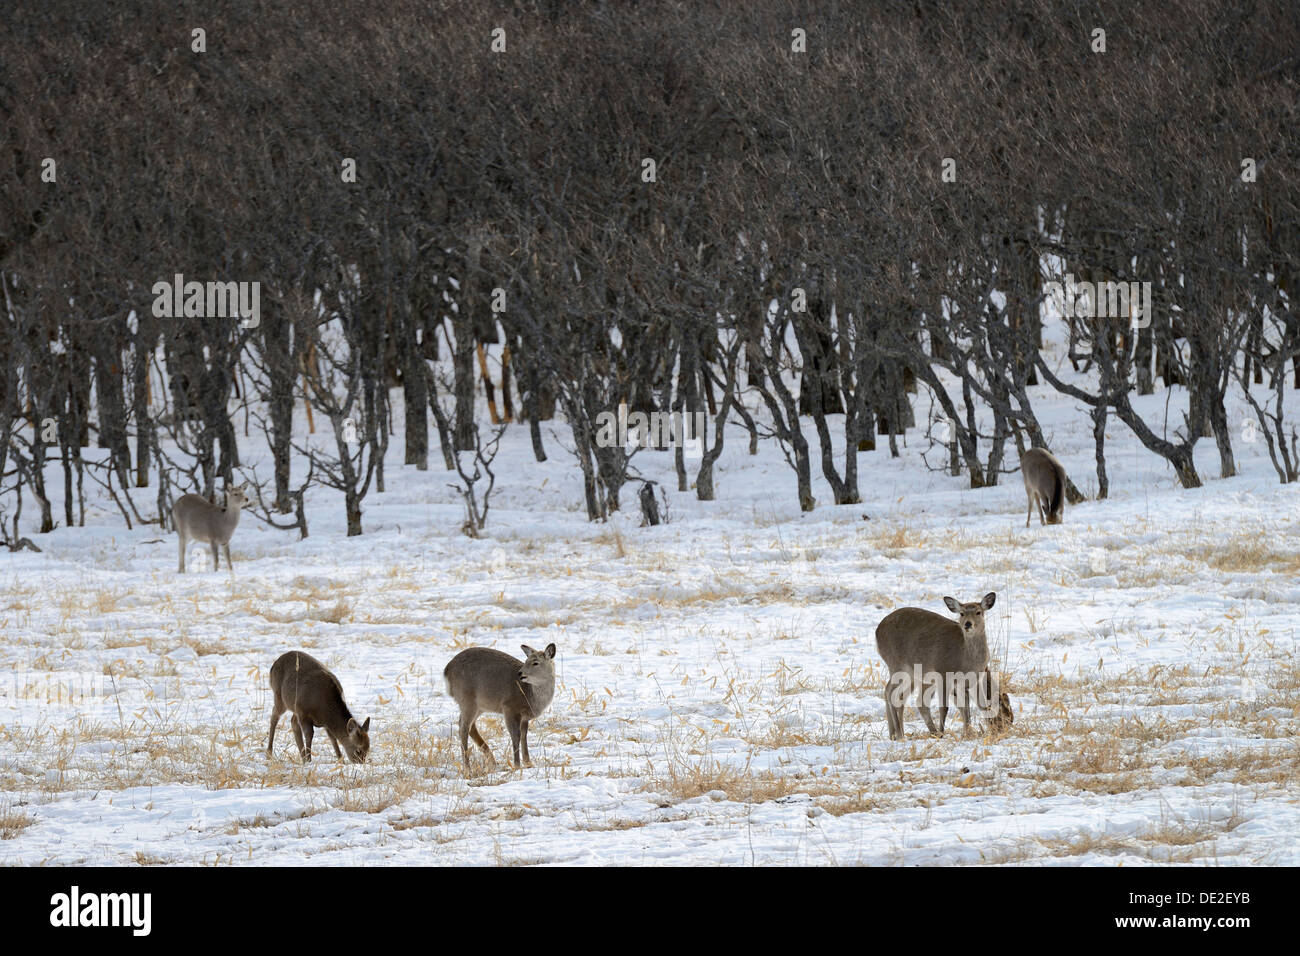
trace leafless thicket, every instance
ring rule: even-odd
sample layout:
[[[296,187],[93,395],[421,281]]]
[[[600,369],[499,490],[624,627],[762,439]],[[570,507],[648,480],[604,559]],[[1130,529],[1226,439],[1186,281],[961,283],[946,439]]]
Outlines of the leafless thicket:
[[[729,428],[779,442],[794,470],[797,501],[812,509],[811,473],[819,467],[839,504],[859,501],[858,456],[896,452],[908,435],[940,435],[942,466],[990,486],[1032,445],[1047,445],[1031,397],[1053,387],[1091,410],[1100,496],[1106,494],[1105,423],[1116,417],[1189,488],[1202,482],[1191,457],[1197,441],[1214,440],[1223,477],[1235,471],[1227,398],[1245,391],[1282,482],[1297,478],[1296,433],[1284,399],[1300,382],[1300,326],[1294,309],[1300,245],[1297,84],[1300,14],[1293,3],[1092,4],[1087,15],[1041,0],[963,4],[646,3],[631,5],[324,0],[115,5],[113,17],[72,0],[16,3],[0,42],[0,501],[9,547],[18,546],[17,513],[36,534],[84,521],[86,476],[113,490],[126,520],[160,521],[178,494],[236,480],[251,442],[265,441],[273,463],[263,519],[292,512],[304,489],[295,467],[340,492],[350,534],[360,534],[363,499],[384,489],[385,454],[400,394],[405,465],[427,470],[431,430],[448,471],[479,448],[475,404],[486,400],[493,425],[527,424],[537,459],[547,457],[541,422],[563,414],[593,520],[625,505],[628,451],[594,440],[596,417],[613,410],[706,412],[710,426],[698,465],[667,445],[638,453],[674,455],[679,486],[709,500],[719,493],[714,466]],[[1042,352],[1044,282],[1152,282],[1151,323],[1120,316],[1071,319],[1068,376]],[[261,321],[154,313],[154,283],[180,274],[199,281],[261,283]],[[62,471],[63,501],[53,501],[47,477]],[[193,51],[191,28],[205,27],[207,50]],[[506,51],[492,50],[493,28],[505,29]],[[153,487],[147,507],[130,492]]]

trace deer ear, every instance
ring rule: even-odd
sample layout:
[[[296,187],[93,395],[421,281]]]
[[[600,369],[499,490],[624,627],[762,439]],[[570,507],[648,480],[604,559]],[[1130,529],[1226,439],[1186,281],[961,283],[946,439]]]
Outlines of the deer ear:
[[[546,653],[547,657],[553,659],[556,655],[557,649],[555,643],[549,643],[546,649]]]
[[[995,592],[989,592],[983,597],[982,604],[985,610],[990,609],[994,606],[996,600],[996,596]]]
[[[960,607],[958,603],[955,599],[949,596],[945,596],[943,600],[948,609],[954,613],[960,613]]]
[[[359,725],[357,723],[354,718],[349,718],[348,722],[346,726],[346,730],[349,735],[353,735],[356,731]]]
[[[368,733],[369,728],[371,720],[371,718],[367,717],[366,721],[362,724],[360,729],[364,733]]]
[[[526,656],[531,656],[537,652],[527,645],[520,644],[521,648]]]

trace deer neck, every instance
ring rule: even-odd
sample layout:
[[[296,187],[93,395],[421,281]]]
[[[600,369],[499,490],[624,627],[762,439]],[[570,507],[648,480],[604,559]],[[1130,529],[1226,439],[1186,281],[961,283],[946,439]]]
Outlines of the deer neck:
[[[346,703],[341,702],[339,710],[333,711],[327,715],[330,721],[326,728],[341,741],[349,736],[348,725],[354,719]]]
[[[986,635],[983,629],[977,630],[973,629],[964,636],[967,648],[981,651],[986,659],[988,650],[987,646]]]
[[[530,710],[534,716],[544,710],[550,703],[554,693],[554,680],[546,684],[542,685],[520,682],[529,705]]]

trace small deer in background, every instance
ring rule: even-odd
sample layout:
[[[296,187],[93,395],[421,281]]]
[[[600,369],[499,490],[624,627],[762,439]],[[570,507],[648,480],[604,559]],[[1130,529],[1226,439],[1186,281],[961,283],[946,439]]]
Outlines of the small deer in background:
[[[301,651],[290,651],[280,656],[272,665],[270,679],[273,701],[267,755],[272,756],[274,739],[279,718],[287,710],[291,712],[291,724],[303,763],[310,762],[314,727],[324,727],[338,756],[342,761],[341,742],[351,762],[364,763],[370,747],[369,731],[370,717],[360,724],[355,720],[344,700],[341,682],[321,662]]]
[[[989,718],[990,728],[999,733],[1013,722],[1009,696],[998,688],[988,669],[989,653],[985,632],[984,612],[995,606],[996,594],[991,591],[979,601],[964,604],[944,596],[945,605],[959,617],[955,621],[925,609],[910,607],[899,608],[885,617],[876,628],[876,645],[890,672],[885,691],[885,706],[891,740],[905,738],[903,715],[907,695],[915,689],[917,708],[931,733],[942,736],[950,696],[955,694],[967,735],[970,729],[970,698],[998,699],[996,715]],[[936,728],[928,701],[936,693],[940,695],[939,722]]]
[[[552,701],[555,683],[554,664],[556,645],[552,643],[539,652],[526,645],[520,645],[526,656],[523,661],[492,648],[472,647],[458,653],[443,670],[449,694],[457,701],[460,710],[459,733],[465,767],[469,769],[468,742],[470,736],[495,766],[495,760],[474,723],[482,713],[499,713],[503,715],[511,740],[515,767],[521,767],[521,743],[523,762],[531,766],[527,738],[529,725]]]
[[[229,543],[240,517],[241,510],[249,499],[246,483],[237,487],[227,485],[225,492],[225,508],[219,508],[197,494],[185,494],[176,501],[172,510],[174,524],[179,537],[179,556],[178,573],[185,573],[186,552],[190,541],[206,542],[211,545],[214,572],[219,568],[218,548],[224,549],[228,567],[233,571]]]
[[[1028,450],[1021,459],[1021,471],[1028,499],[1028,509],[1026,527],[1030,525],[1036,503],[1040,516],[1040,524],[1058,524],[1062,523],[1065,501],[1066,471],[1057,458],[1045,449],[1035,447]]]

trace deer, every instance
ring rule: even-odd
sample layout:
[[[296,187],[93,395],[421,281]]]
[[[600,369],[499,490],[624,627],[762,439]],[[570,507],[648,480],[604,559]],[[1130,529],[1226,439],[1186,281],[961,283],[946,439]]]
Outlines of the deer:
[[[242,509],[249,499],[247,482],[237,487],[227,485],[225,492],[225,508],[220,508],[199,495],[191,493],[181,496],[172,507],[173,522],[179,537],[179,556],[178,573],[184,574],[187,547],[192,540],[211,544],[214,571],[219,570],[218,548],[224,549],[228,567],[233,572],[229,542],[238,523]]]
[[[957,617],[956,621],[920,607],[903,607],[892,612],[880,621],[876,629],[876,646],[890,673],[885,690],[885,704],[890,740],[905,739],[903,711],[910,690],[917,690],[917,708],[931,733],[942,737],[950,698],[955,696],[963,721],[965,735],[970,735],[970,698],[976,697],[981,711],[987,715],[992,710],[987,704],[996,696],[998,701],[996,714],[986,717],[991,731],[999,733],[1008,728],[1014,719],[1009,698],[988,670],[989,653],[985,630],[985,613],[995,605],[996,593],[990,592],[977,602],[962,603],[946,595],[942,601]],[[934,723],[929,701],[937,692],[941,695],[938,727]]]
[[[1043,448],[1034,447],[1025,452],[1021,460],[1021,471],[1028,499],[1027,529],[1030,525],[1036,503],[1040,516],[1040,525],[1062,523],[1065,500],[1066,474],[1065,469],[1056,457]]]
[[[273,699],[267,755],[272,758],[274,740],[279,719],[286,710],[291,712],[291,726],[304,764],[312,760],[311,749],[315,727],[323,727],[330,739],[336,756],[343,762],[342,744],[351,763],[364,763],[370,748],[370,716],[361,724],[354,718],[344,700],[342,685],[336,676],[318,660],[302,651],[290,651],[281,655],[270,669],[270,683]]]
[[[470,768],[468,740],[471,736],[495,767],[496,762],[475,724],[477,717],[485,713],[498,713],[503,715],[511,741],[515,768],[531,764],[527,739],[529,725],[552,701],[555,685],[554,662],[557,646],[552,642],[542,652],[521,644],[525,657],[522,661],[499,650],[483,647],[471,647],[460,652],[445,667],[444,676],[449,694],[456,700],[460,710],[459,731],[462,754],[466,770]]]

